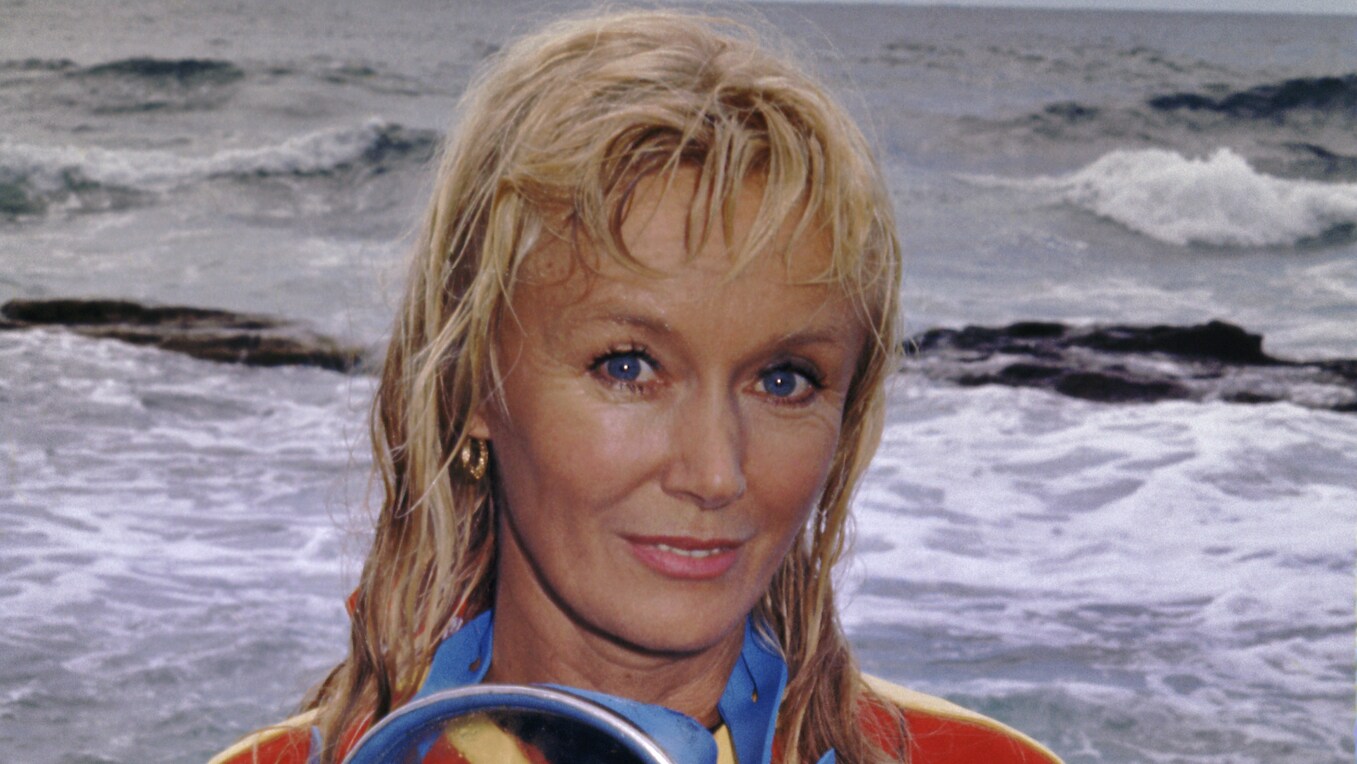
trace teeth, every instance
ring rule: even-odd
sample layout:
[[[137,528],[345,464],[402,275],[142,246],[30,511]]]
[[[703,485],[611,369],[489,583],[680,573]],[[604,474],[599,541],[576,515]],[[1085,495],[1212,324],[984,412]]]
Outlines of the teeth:
[[[697,549],[693,550],[681,549],[665,544],[661,543],[655,545],[656,548],[666,552],[672,553],[694,558],[704,558],[718,553],[725,550],[720,548],[714,549]]]

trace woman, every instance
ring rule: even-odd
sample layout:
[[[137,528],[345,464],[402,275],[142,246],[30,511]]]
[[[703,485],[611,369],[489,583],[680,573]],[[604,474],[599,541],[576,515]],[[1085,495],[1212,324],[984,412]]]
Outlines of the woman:
[[[842,553],[850,493],[878,443],[883,417],[883,379],[895,366],[900,259],[887,192],[863,136],[823,88],[729,21],[643,11],[558,23],[507,48],[469,89],[444,156],[374,407],[373,436],[385,499],[370,553],[352,601],[351,653],[310,696],[303,716],[254,736],[219,761],[339,761],[365,730],[431,686],[491,682],[566,685],[675,709],[712,730],[726,761],[1049,761],[1044,749],[992,721],[860,676],[837,619],[830,573]],[[474,657],[450,680],[438,662],[447,645],[466,642]]]

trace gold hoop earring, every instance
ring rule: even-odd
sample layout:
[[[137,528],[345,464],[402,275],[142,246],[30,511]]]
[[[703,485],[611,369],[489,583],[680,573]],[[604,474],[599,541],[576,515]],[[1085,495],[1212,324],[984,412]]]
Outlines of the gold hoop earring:
[[[468,440],[459,453],[462,471],[468,476],[473,483],[482,481],[488,471],[489,457],[489,447],[488,442],[473,438]]]

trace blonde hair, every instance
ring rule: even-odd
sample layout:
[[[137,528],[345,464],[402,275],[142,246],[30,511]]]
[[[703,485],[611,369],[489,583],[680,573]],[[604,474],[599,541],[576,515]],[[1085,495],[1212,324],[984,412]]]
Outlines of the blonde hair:
[[[900,760],[900,751],[881,751],[860,726],[860,704],[868,697],[837,619],[831,574],[844,549],[849,497],[880,439],[884,405],[883,382],[897,354],[900,257],[887,191],[867,142],[841,106],[820,86],[738,22],[673,12],[643,11],[561,21],[502,50],[462,97],[460,118],[444,151],[373,409],[372,436],[384,501],[353,605],[350,654],[306,701],[318,714],[329,762],[359,724],[380,718],[410,696],[452,619],[488,608],[493,598],[496,526],[488,481],[470,481],[456,465],[474,409],[493,398],[498,376],[491,345],[525,255],[545,236],[565,232],[636,268],[619,231],[638,179],[682,167],[696,168],[699,181],[690,223],[730,228],[737,191],[752,177],[761,180],[762,194],[755,224],[733,250],[736,270],[769,247],[786,227],[827,237],[832,264],[820,278],[843,286],[871,330],[846,401],[839,444],[817,512],[777,572],[756,611],[761,623],[783,647],[790,677],[779,720],[779,738],[786,762],[813,761],[831,746],[842,761]]]

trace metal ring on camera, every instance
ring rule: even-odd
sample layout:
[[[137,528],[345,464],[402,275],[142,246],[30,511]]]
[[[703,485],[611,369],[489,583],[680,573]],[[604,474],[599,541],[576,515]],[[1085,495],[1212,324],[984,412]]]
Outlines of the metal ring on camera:
[[[457,717],[481,712],[523,710],[556,715],[605,733],[638,758],[642,764],[679,764],[651,736],[621,714],[601,704],[560,689],[544,686],[490,684],[470,686],[441,691],[411,702],[386,717],[368,731],[344,760],[344,764],[380,764],[393,761],[395,752],[435,739],[447,723]]]

